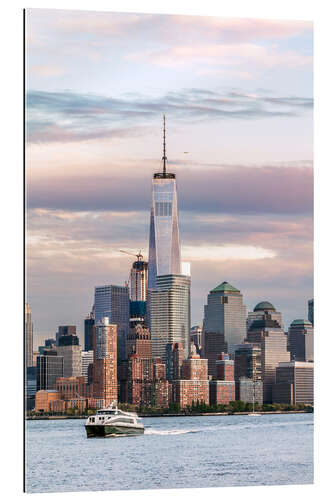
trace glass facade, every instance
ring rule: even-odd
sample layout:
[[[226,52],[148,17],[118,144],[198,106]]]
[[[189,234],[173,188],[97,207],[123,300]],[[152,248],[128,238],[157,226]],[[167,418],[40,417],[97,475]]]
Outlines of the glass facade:
[[[180,274],[180,250],[177,199],[176,180],[174,174],[167,174],[167,177],[158,177],[154,176],[152,183],[152,199],[150,229],[149,252],[148,275],[148,288],[152,289],[156,288],[156,280],[157,276],[172,274]]]

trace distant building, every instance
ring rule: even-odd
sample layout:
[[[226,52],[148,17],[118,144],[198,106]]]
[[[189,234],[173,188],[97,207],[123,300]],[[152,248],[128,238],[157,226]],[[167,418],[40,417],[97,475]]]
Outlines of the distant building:
[[[49,339],[45,339],[45,347],[47,348],[51,348],[56,347],[56,339],[52,338],[47,338]]]
[[[290,361],[290,354],[287,350],[287,338],[277,321],[269,319],[257,320],[252,323],[248,332],[246,341],[250,343],[258,345],[261,349],[261,374],[263,382],[263,399],[264,403],[272,403],[272,387],[275,382],[275,372],[276,368],[280,362],[286,362]]]
[[[258,344],[243,343],[238,345],[233,346],[234,350],[234,354],[233,354],[235,366],[235,379],[236,381],[243,377],[256,381],[262,379],[261,352],[261,346]]]
[[[277,322],[282,329],[284,329],[281,312],[276,311],[275,307],[268,301],[264,301],[257,304],[252,312],[250,311],[247,318],[247,332],[254,321],[259,320],[269,319],[277,321]]]
[[[82,350],[79,344],[79,338],[75,335],[64,335],[59,337],[59,344],[57,347],[57,351],[58,355],[63,357],[63,377],[78,377],[82,375],[82,358],[81,354]]]
[[[198,325],[194,325],[196,326],[191,327],[190,332],[190,339],[195,345],[197,349],[197,351],[201,356],[202,342],[202,327]]]
[[[223,282],[208,293],[207,304],[204,308],[203,337],[203,351],[205,356],[208,360],[208,373],[215,377],[216,364],[215,362],[218,355],[222,352],[227,352],[228,345],[241,343],[244,339],[246,335],[246,307],[243,303],[242,296],[239,290],[234,287],[227,282]]]
[[[37,357],[36,380],[36,391],[45,390],[53,390],[56,383],[56,379],[63,376],[63,357],[57,354],[56,350],[48,350],[44,354]]]
[[[152,351],[152,356],[162,358],[163,362],[166,363],[166,354],[167,344],[182,343],[186,357],[189,353],[190,323],[190,286],[191,282],[190,277],[181,275],[173,275],[157,276],[155,282],[155,290],[148,290],[149,300],[149,309],[148,313],[151,337]]]
[[[181,370],[183,362],[185,358],[184,349],[181,342],[171,343],[167,344],[166,349],[166,377],[170,382],[173,380],[181,379]]]
[[[34,408],[35,404],[35,394],[37,390],[37,369],[35,366],[31,366],[26,368],[25,391],[25,409],[27,410],[31,410]]]
[[[104,399],[109,404],[118,399],[117,382],[117,325],[109,324],[109,317],[105,317],[99,320],[98,320],[95,326],[94,345],[94,360],[93,393],[94,397]]]
[[[26,303],[25,306],[25,361],[26,367],[29,367],[33,366],[33,324],[31,318],[31,309],[28,303]]]
[[[94,315],[94,308],[89,315],[85,318],[84,325],[84,351],[91,351],[93,348],[93,336],[95,320]]]
[[[245,403],[251,403],[255,402],[262,406],[263,403],[263,382],[260,380],[255,381],[251,379],[244,377],[240,377],[236,382],[236,399],[244,402]]]
[[[121,361],[126,359],[126,340],[128,335],[129,325],[129,291],[127,286],[106,285],[95,287],[95,325],[97,325],[101,319],[108,316],[110,325],[117,325],[117,348],[118,364]]]
[[[289,362],[283,362],[279,363],[276,369],[276,383],[273,388],[273,402],[295,405],[299,403],[309,404],[313,404],[314,400],[314,362],[307,362],[291,361]]]
[[[91,397],[91,387],[88,386],[85,381],[85,379],[82,375],[82,377],[61,377],[56,380],[55,388],[60,394],[60,398],[63,400],[68,400],[80,397]]]
[[[93,349],[88,351],[82,351],[81,355],[82,361],[81,363],[82,367],[82,375],[84,378],[86,383],[89,383],[89,365],[93,364],[94,357],[94,353]]]
[[[314,299],[310,299],[309,301],[308,299],[308,319],[314,326]]]
[[[128,336],[126,343],[126,358],[128,358],[130,354],[134,353],[138,355],[143,358],[151,358],[151,339],[149,329],[138,323],[134,328],[130,328]]]
[[[35,411],[44,412],[48,412],[53,411],[53,407],[52,403],[55,401],[59,401],[61,398],[60,399],[60,394],[57,390],[51,389],[53,390],[46,390],[42,389],[44,390],[39,390],[36,392],[35,403]]]
[[[291,357],[291,360],[300,361],[314,361],[314,331],[312,323],[310,321],[301,319],[295,319],[291,324],[289,328],[288,335],[288,345]]]
[[[137,260],[133,263],[130,274],[130,328],[134,328],[138,324],[146,324],[147,302],[148,269],[148,263],[143,260],[143,257],[140,252],[137,256]]]
[[[217,380],[211,380],[209,383],[209,399],[211,405],[227,404],[231,401],[235,401],[235,391],[234,368],[234,361],[230,359],[229,355],[223,352],[218,355],[216,362],[216,372]]]
[[[208,368],[208,363],[207,359],[201,359],[199,355],[195,354],[193,350],[189,358],[183,361],[181,372],[182,374],[182,379],[173,381],[173,396],[174,402],[179,404],[183,408],[197,402],[202,402],[209,405],[209,391]]]
[[[76,326],[74,325],[64,325],[58,327],[58,331],[56,334],[56,346],[58,346],[60,337],[65,336],[76,336]]]

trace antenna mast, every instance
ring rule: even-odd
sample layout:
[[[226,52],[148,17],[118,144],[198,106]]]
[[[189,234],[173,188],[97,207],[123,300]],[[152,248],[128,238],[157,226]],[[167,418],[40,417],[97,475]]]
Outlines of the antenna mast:
[[[165,115],[163,115],[163,158],[162,156],[163,162],[163,175],[165,178],[166,174],[166,159],[167,161],[166,153],[166,149],[165,132]]]

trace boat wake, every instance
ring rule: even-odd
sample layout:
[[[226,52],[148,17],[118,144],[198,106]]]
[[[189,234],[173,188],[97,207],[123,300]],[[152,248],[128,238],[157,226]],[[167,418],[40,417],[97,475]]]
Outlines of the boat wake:
[[[179,429],[165,430],[161,430],[145,429],[144,435],[177,435],[200,432],[200,430],[198,429]]]

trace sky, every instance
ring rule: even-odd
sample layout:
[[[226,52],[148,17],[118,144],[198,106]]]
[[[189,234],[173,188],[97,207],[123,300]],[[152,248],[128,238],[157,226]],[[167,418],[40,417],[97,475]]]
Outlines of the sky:
[[[152,175],[161,169],[162,145],[162,115],[166,114],[168,170],[176,172],[182,259],[191,262],[192,284],[191,293],[192,325],[202,323],[204,305],[210,290],[224,280],[241,290],[248,312],[261,300],[269,300],[282,313],[286,329],[294,318],[307,318],[307,300],[313,296],[313,95],[312,26],[311,22],[208,17],[28,9],[26,15],[26,289],[32,312],[36,348],[43,339],[55,335],[58,325],[75,324],[82,337],[84,318],[91,310],[95,285],[124,284],[128,279],[132,258],[118,250],[136,253],[141,250],[147,259]]]

